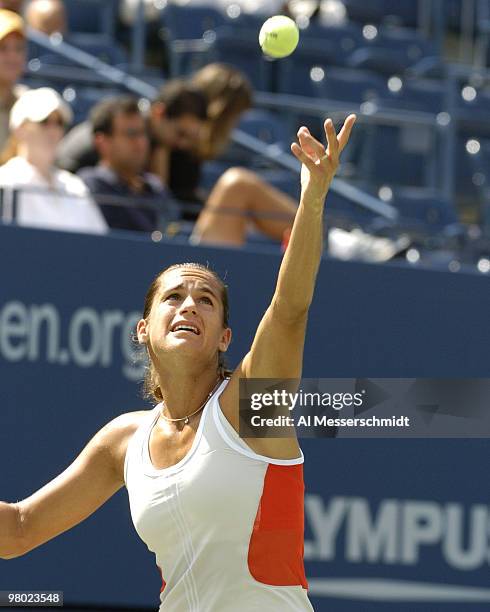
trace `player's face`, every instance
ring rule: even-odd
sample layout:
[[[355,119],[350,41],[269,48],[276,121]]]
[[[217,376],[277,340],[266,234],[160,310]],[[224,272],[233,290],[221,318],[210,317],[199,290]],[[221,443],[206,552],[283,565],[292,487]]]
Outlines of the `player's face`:
[[[163,357],[171,353],[183,355],[190,355],[205,362],[214,363],[218,350],[225,351],[231,339],[231,331],[223,326],[223,307],[221,299],[221,288],[211,274],[200,270],[181,268],[168,271],[161,276],[160,289],[155,297],[149,319],[149,331],[151,347],[156,355]],[[178,329],[181,324],[193,329]]]
[[[20,77],[25,69],[26,55],[26,42],[23,36],[17,33],[12,33],[0,40],[0,82],[11,87]]]

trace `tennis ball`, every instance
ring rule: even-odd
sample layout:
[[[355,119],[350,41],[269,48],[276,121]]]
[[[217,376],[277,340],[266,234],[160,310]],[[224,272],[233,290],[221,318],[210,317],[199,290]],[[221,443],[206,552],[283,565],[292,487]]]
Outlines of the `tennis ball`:
[[[264,53],[274,58],[282,58],[291,54],[295,49],[299,41],[299,31],[295,22],[287,16],[280,15],[269,18],[263,25],[259,34],[259,43]]]

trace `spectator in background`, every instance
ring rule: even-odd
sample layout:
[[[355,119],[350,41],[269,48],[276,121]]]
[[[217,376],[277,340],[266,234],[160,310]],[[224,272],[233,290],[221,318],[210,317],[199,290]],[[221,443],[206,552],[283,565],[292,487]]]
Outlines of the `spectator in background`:
[[[152,145],[149,162],[149,167],[165,184],[169,184],[171,157],[172,151],[194,151],[201,141],[207,118],[207,99],[204,93],[182,79],[174,79],[164,84],[155,100],[151,104],[148,121]]]
[[[150,140],[150,150],[147,169],[157,175],[164,184],[168,183],[171,150],[175,149],[184,150],[194,150],[199,142],[207,115],[207,101],[204,95],[181,79],[175,79],[164,84],[157,97],[152,103],[147,114],[147,127]],[[74,127],[62,141],[58,155],[58,165],[73,172],[85,167],[98,165],[99,156],[94,143],[92,126],[89,120]]]
[[[87,189],[82,180],[68,172],[57,169],[54,164],[57,147],[63,136],[64,131],[72,116],[71,110],[57,92],[49,88],[41,88],[28,91],[22,94],[12,108],[10,115],[10,129],[15,143],[16,155],[0,168],[0,187],[18,189],[17,212],[13,204],[13,197],[9,197],[9,190],[4,199],[4,216],[9,220],[15,220],[19,225],[84,232],[105,233],[107,225],[95,202],[91,199]]]
[[[0,160],[7,142],[9,134],[9,119],[10,111],[16,100],[27,88],[16,83],[24,72],[26,61],[26,41],[24,31],[24,22],[19,15],[9,10],[0,9]]]
[[[280,241],[285,231],[292,226],[297,204],[289,197],[263,181],[258,175],[243,168],[232,168],[223,174],[212,191],[201,214],[196,213],[185,218],[194,220],[200,215],[192,241],[226,244],[238,246],[246,242],[247,216],[253,217],[253,224],[269,237]],[[174,168],[172,179],[172,154],[177,151],[196,152],[207,140],[207,129],[206,124],[208,104],[205,92],[197,90],[193,84],[176,79],[165,84],[156,100],[151,105],[147,120],[151,142],[148,169],[173,191],[176,173]],[[71,168],[80,167],[84,161],[87,166],[98,164],[98,154],[93,145],[93,137],[88,122],[82,126],[77,126],[67,138],[65,145],[58,158],[61,162],[69,162]],[[187,163],[179,166],[180,177],[178,183],[182,185],[186,180],[191,184],[191,173],[195,173],[195,166]],[[232,113],[232,118],[227,117],[228,133],[240,113]],[[219,125],[219,116],[226,117],[223,107],[216,115],[215,125]],[[219,146],[223,147],[226,141],[221,132]]]
[[[31,0],[26,8],[25,15],[26,21],[29,26],[48,35],[58,32],[62,34],[66,33],[67,29],[67,19],[65,6],[62,0]]]
[[[200,139],[192,150],[174,149],[171,153],[168,183],[169,188],[178,199],[204,205],[208,194],[199,187],[201,180],[203,162],[214,159],[224,152],[229,144],[231,132],[238,122],[243,112],[251,108],[253,99],[253,91],[250,83],[243,73],[231,66],[221,63],[211,63],[194,73],[189,83],[207,97],[207,118],[202,130]],[[185,215],[188,220],[195,220],[197,215],[190,212]]]
[[[100,157],[98,166],[82,169],[79,174],[98,203],[110,227],[120,229],[151,232],[159,228],[161,219],[174,220],[180,217],[178,208],[170,201],[166,190],[158,177],[145,171],[150,146],[145,120],[139,108],[137,99],[129,96],[106,99],[94,107],[91,113],[91,124],[96,149]]]
[[[306,19],[310,21],[316,22],[324,26],[342,26],[348,22],[348,16],[346,8],[342,0],[290,0],[287,4],[287,11],[295,20]]]

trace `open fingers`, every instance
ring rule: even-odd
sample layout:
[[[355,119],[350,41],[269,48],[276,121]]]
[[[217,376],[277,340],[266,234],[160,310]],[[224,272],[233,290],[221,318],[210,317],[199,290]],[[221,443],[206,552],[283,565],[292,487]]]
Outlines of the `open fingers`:
[[[357,118],[355,114],[352,114],[347,117],[341,130],[337,138],[339,145],[339,150],[341,153],[348,142],[351,134],[352,128]]]
[[[292,152],[299,161],[310,169],[312,169],[316,162],[308,155],[304,151],[302,147],[296,143],[292,143],[291,148]]]
[[[314,161],[316,161],[322,157],[325,152],[322,144],[315,139],[311,134],[307,128],[303,127],[298,131],[298,137],[301,147],[306,154]]]
[[[324,126],[328,144],[328,153],[334,161],[338,160],[339,147],[335,130],[332,120],[330,118],[325,121]]]

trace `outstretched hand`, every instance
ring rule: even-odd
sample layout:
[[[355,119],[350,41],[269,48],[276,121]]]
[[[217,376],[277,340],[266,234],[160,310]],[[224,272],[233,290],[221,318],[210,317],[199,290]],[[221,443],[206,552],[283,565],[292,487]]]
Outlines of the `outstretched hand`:
[[[352,114],[347,117],[341,130],[337,136],[332,119],[327,119],[324,123],[324,127],[328,145],[326,149],[320,142],[313,137],[307,127],[301,127],[297,133],[299,143],[293,143],[290,150],[302,164],[301,175],[302,195],[308,199],[324,201],[331,182],[338,168],[340,154],[348,143],[352,128],[356,120],[356,115]]]

